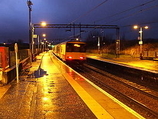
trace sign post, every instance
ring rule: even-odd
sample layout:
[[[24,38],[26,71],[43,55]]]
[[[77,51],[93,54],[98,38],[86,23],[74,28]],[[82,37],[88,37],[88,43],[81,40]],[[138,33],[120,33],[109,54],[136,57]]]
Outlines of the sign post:
[[[19,83],[19,68],[18,64],[19,66],[18,53],[18,46],[16,42],[14,46],[15,51],[15,55],[16,63],[16,71],[17,83]]]

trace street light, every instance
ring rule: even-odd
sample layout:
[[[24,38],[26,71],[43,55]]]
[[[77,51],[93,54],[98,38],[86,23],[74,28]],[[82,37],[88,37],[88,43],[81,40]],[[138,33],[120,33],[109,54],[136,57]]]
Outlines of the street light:
[[[43,27],[47,26],[47,23],[43,21],[41,23],[42,28]]]
[[[150,27],[146,26],[141,27],[143,26],[134,25],[133,28],[135,29],[139,29],[139,35],[140,33],[139,37],[138,41],[139,39],[140,51],[140,59],[144,58],[143,57],[143,45],[142,47],[143,43],[143,29],[148,29]]]
[[[100,46],[101,45],[100,41],[101,43],[100,38],[99,36],[93,36],[94,40],[95,39],[97,38],[97,42],[98,54],[100,54]]]
[[[33,32],[32,34],[33,27],[32,26],[31,15],[32,7],[33,3],[29,0],[27,0],[27,4],[29,9],[29,47],[31,54],[30,52],[31,56],[30,59],[32,63],[32,43],[33,45],[32,40],[32,36]]]
[[[46,37],[46,34],[42,34],[43,37]]]
[[[100,55],[100,37],[98,35],[98,45],[97,43],[98,48],[98,52]]]
[[[46,38],[46,34],[42,34],[42,35],[44,39],[43,40],[43,44],[44,48],[43,46],[45,52],[46,48],[46,44],[47,40]],[[44,23],[46,22],[42,22]],[[42,23],[41,24],[42,26]],[[43,25],[44,25],[45,24],[43,24]]]

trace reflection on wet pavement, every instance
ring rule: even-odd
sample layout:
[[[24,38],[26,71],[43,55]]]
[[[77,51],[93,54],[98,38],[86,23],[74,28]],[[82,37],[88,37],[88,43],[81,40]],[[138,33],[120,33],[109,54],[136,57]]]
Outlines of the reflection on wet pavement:
[[[93,119],[97,118],[94,115],[85,104],[72,88],[62,75],[60,70],[58,70],[54,63],[50,59],[49,55],[45,55],[42,60],[42,63],[39,69],[36,68],[36,71],[32,71],[31,75],[34,75],[31,77],[27,77],[26,80],[21,80],[18,85],[16,82],[13,82],[12,87],[8,90],[7,94],[4,95],[0,101],[0,119],[71,119],[78,118]]]

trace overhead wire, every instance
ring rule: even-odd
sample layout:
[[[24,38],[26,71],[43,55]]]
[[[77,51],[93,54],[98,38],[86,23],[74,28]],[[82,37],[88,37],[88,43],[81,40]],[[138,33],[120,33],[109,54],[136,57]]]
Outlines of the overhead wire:
[[[97,20],[93,23],[100,21],[104,20],[103,19],[116,16],[126,12],[128,12],[137,8],[144,6],[153,2],[157,0],[151,0],[149,1],[136,6],[123,11],[112,15],[110,16],[105,17],[99,20]],[[104,1],[90,10],[88,11],[84,14],[80,16],[71,22],[70,23],[70,24],[73,23],[79,19],[80,19],[86,16],[93,11],[102,5],[109,0],[106,0]],[[110,22],[109,23],[123,19],[127,18],[128,17],[133,16],[141,12],[142,12],[152,9],[156,7],[158,7],[158,5],[156,5],[151,7],[150,7],[139,11],[126,16],[120,18],[116,20],[114,20]],[[92,31],[91,29],[90,31]]]
[[[128,15],[120,18],[116,20],[114,20],[110,22],[107,23],[109,23],[113,22],[124,19],[125,18],[133,16],[142,12],[147,11],[156,7],[158,7],[158,5],[155,5],[148,8],[144,9],[143,9],[134,13]]]
[[[133,13],[126,16],[120,18],[116,20],[113,20],[114,21],[108,22],[108,23],[115,22],[115,21],[118,21],[121,20],[131,16],[133,16],[140,13],[155,8],[155,7],[158,7],[158,5],[155,5],[145,9],[142,9],[143,10],[137,11],[138,12]],[[132,10],[146,5],[153,2],[157,0],[152,0],[144,3],[146,3],[141,4],[126,10],[124,10],[125,11],[120,12],[113,15],[112,15],[108,17],[109,18],[109,17],[113,17],[126,12],[131,11]],[[98,20],[93,23],[103,20],[102,18],[101,20]],[[90,30],[91,32],[92,30]],[[107,18],[107,17],[106,17]],[[105,19],[105,18],[104,18]],[[129,26],[129,25],[128,25]]]
[[[156,1],[156,0],[152,0],[142,4],[140,4],[140,5],[136,6],[118,13],[117,13],[108,17],[109,18],[109,17],[113,17],[119,15],[123,13],[133,10],[134,9],[144,6],[150,3]],[[134,15],[133,16],[142,12],[155,8],[155,7],[158,7],[158,5],[154,5],[154,6],[149,7],[145,9],[142,9],[143,10],[137,11],[138,12],[133,13],[126,16],[125,16],[118,19],[117,20],[113,20],[114,21],[108,22],[108,23],[115,22],[115,21],[118,21]],[[120,26],[120,27],[128,27],[133,25]],[[105,17],[103,19],[101,19],[94,22],[97,22],[102,20],[105,19]],[[157,23],[157,22],[150,22],[150,23]],[[143,23],[143,24],[147,24],[147,23]],[[106,17],[107,18],[107,17]],[[92,30],[91,31],[92,31]]]
[[[85,17],[86,16],[99,7],[108,1],[109,0],[105,0],[99,4],[85,13],[80,16],[74,20],[72,21],[68,24],[66,25],[72,24],[79,19]],[[78,32],[78,34],[79,34],[79,33]]]
[[[69,23],[73,23],[79,19],[85,17],[86,16],[93,11],[108,1],[109,0],[106,0],[96,6],[85,13],[77,18],[71,22]]]
[[[138,5],[128,9],[114,14],[103,18],[99,20],[94,21],[97,22],[104,20],[104,19],[113,17],[121,14],[132,10],[146,5],[151,3],[157,0],[152,0],[147,2],[146,2],[142,4]]]

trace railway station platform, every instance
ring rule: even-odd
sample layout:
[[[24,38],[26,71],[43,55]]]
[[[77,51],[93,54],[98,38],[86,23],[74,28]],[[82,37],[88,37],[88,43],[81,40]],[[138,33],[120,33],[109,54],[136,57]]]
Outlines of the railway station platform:
[[[104,58],[100,55],[96,55],[91,54],[87,55],[87,57],[97,59],[104,60],[110,62],[112,62],[120,64],[124,64],[125,65],[134,67],[146,70],[150,70],[158,73],[158,61],[156,60],[140,60],[140,58],[131,57],[127,57],[111,58]]]
[[[111,95],[101,89],[80,75],[72,69],[56,59],[50,52],[45,52],[37,56],[36,62],[33,62],[28,75],[20,76],[20,81],[18,84],[15,80],[6,87],[2,91],[0,86],[0,119],[145,119],[142,116],[116,99]]]

